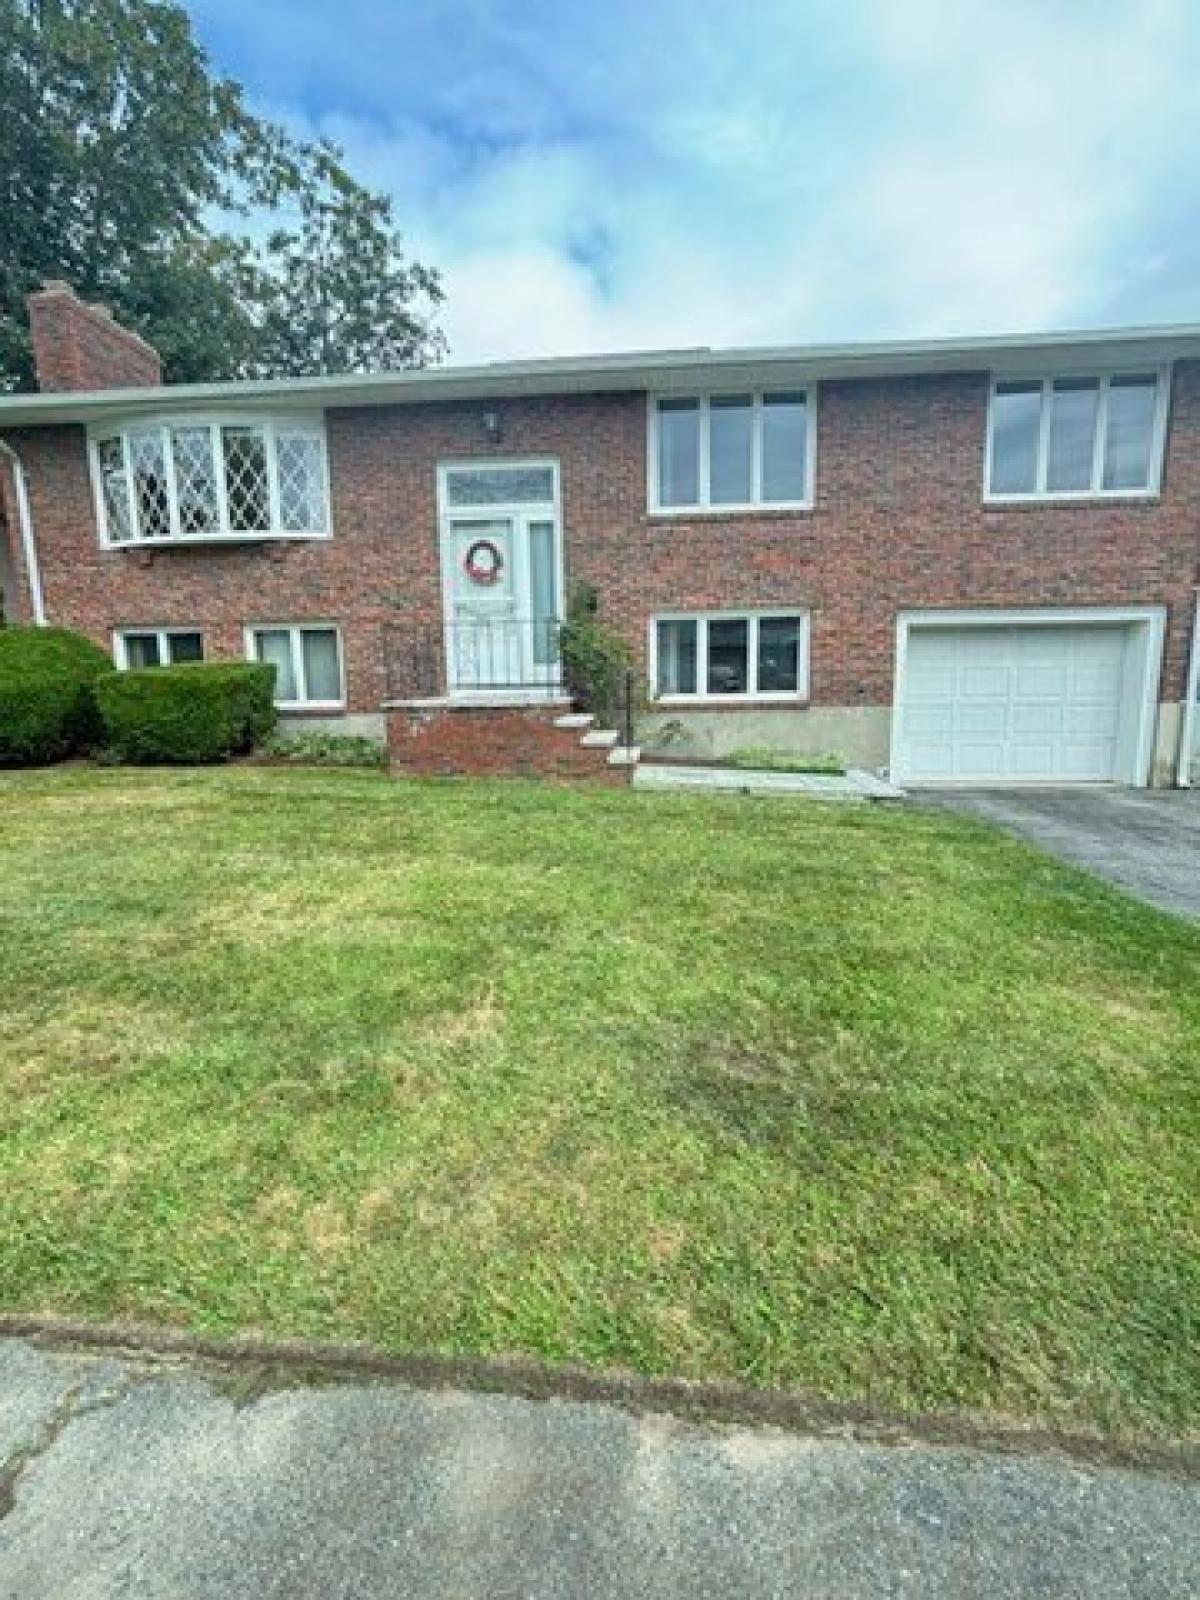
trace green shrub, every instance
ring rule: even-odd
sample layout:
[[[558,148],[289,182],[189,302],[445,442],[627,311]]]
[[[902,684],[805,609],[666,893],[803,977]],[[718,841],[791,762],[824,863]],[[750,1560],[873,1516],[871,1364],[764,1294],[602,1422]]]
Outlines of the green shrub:
[[[792,755],[765,747],[750,746],[736,749],[724,759],[727,765],[741,770],[758,770],[800,774],[842,776],[846,771],[845,761],[836,754],[816,755]]]
[[[83,752],[94,745],[100,732],[93,686],[101,675],[113,673],[110,657],[84,636],[64,629],[0,626],[0,765],[44,764]]]
[[[262,663],[229,662],[206,664],[205,669],[209,675],[222,681],[230,698],[231,712],[238,732],[235,753],[244,753],[261,745],[274,731],[278,719],[274,699],[275,669],[273,665]]]
[[[579,584],[569,600],[567,616],[560,633],[560,646],[566,685],[575,704],[605,720],[617,717],[624,704],[628,677],[633,667],[633,652],[624,639],[597,618],[598,605],[595,592],[589,585]],[[641,700],[639,686],[634,684],[635,705]]]
[[[312,732],[298,735],[277,735],[268,742],[265,748],[266,754],[275,759],[302,764],[350,768],[383,768],[388,762],[388,753],[384,746],[367,737]]]
[[[187,663],[111,674],[97,685],[97,697],[110,759],[137,764],[196,764],[223,761],[260,743],[274,726],[274,666],[260,663]]]

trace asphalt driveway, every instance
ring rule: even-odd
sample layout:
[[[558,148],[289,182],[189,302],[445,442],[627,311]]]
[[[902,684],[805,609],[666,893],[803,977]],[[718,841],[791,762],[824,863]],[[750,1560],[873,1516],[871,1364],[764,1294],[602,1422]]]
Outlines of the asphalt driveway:
[[[1080,787],[1049,789],[989,789],[912,791],[919,801],[979,817],[1022,836],[1065,861],[1089,870],[1152,905],[1185,917],[1200,918],[1200,790],[1146,790]]]
[[[317,1600],[547,1600],[585,1595],[595,1600],[781,1600],[785,1597],[1040,1600],[1186,1600],[1200,1592],[1200,1485],[1183,1477],[1036,1454],[1003,1454],[909,1440],[890,1444],[637,1416],[601,1404],[413,1389],[358,1381],[239,1397],[211,1369],[56,1353],[16,1340],[0,1343],[0,1595],[43,1600],[177,1600]]]

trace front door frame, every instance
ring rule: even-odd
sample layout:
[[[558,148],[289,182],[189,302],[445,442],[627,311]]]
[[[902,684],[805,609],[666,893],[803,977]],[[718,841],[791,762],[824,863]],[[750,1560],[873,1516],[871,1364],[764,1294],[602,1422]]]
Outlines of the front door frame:
[[[551,672],[544,683],[533,680],[525,690],[456,687],[452,645],[456,602],[455,575],[449,553],[452,548],[451,524],[474,520],[512,520],[515,570],[519,573],[526,591],[519,605],[520,620],[532,622],[531,586],[529,580],[528,523],[550,521],[554,538],[556,621],[565,620],[565,573],[561,467],[558,457],[538,456],[492,457],[440,460],[437,470],[437,535],[443,618],[445,683],[448,697],[461,700],[492,700],[536,699],[561,692],[561,672]],[[450,507],[446,492],[446,479],[450,472],[504,469],[550,470],[553,483],[553,500],[500,502]],[[531,681],[535,677],[530,663],[525,666]],[[518,540],[524,544],[516,560]]]

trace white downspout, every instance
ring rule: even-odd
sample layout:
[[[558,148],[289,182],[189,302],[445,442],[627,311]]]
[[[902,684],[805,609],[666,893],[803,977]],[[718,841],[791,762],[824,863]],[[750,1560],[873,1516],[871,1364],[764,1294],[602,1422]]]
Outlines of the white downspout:
[[[1191,770],[1196,732],[1197,697],[1200,692],[1200,592],[1197,592],[1186,688],[1186,696],[1181,723],[1177,780],[1179,788],[1191,788]]]
[[[41,576],[25,473],[20,457],[8,442],[0,438],[0,454],[9,461],[12,472],[22,547],[29,589],[32,616],[35,624],[44,628],[47,622]]]

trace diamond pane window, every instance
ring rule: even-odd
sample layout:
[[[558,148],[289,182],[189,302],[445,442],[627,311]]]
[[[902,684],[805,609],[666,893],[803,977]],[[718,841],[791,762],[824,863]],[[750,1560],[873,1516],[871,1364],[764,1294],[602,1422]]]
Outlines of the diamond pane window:
[[[234,531],[260,531],[270,529],[271,521],[265,437],[262,428],[240,426],[227,426],[222,429],[222,441],[229,525]]]
[[[204,425],[175,427],[171,431],[171,437],[180,532],[185,536],[218,532],[220,524],[215,457],[212,430]]]
[[[132,535],[129,497],[123,443],[121,436],[100,439],[95,447],[104,509],[110,540],[128,540]]]
[[[129,448],[134,490],[134,499],[139,536],[144,539],[168,538],[171,534],[170,496],[168,490],[167,469],[162,430],[133,430],[129,435]]]
[[[281,430],[277,436],[276,449],[281,527],[290,531],[310,531],[323,529],[326,525],[326,490],[322,444],[320,438],[310,433],[294,433]]]
[[[144,540],[202,542],[235,539],[328,537],[330,528],[324,427],[320,417],[291,415],[283,418],[225,419],[189,417],[167,422],[138,422],[93,438],[91,448],[98,521],[104,543],[117,546]]]

